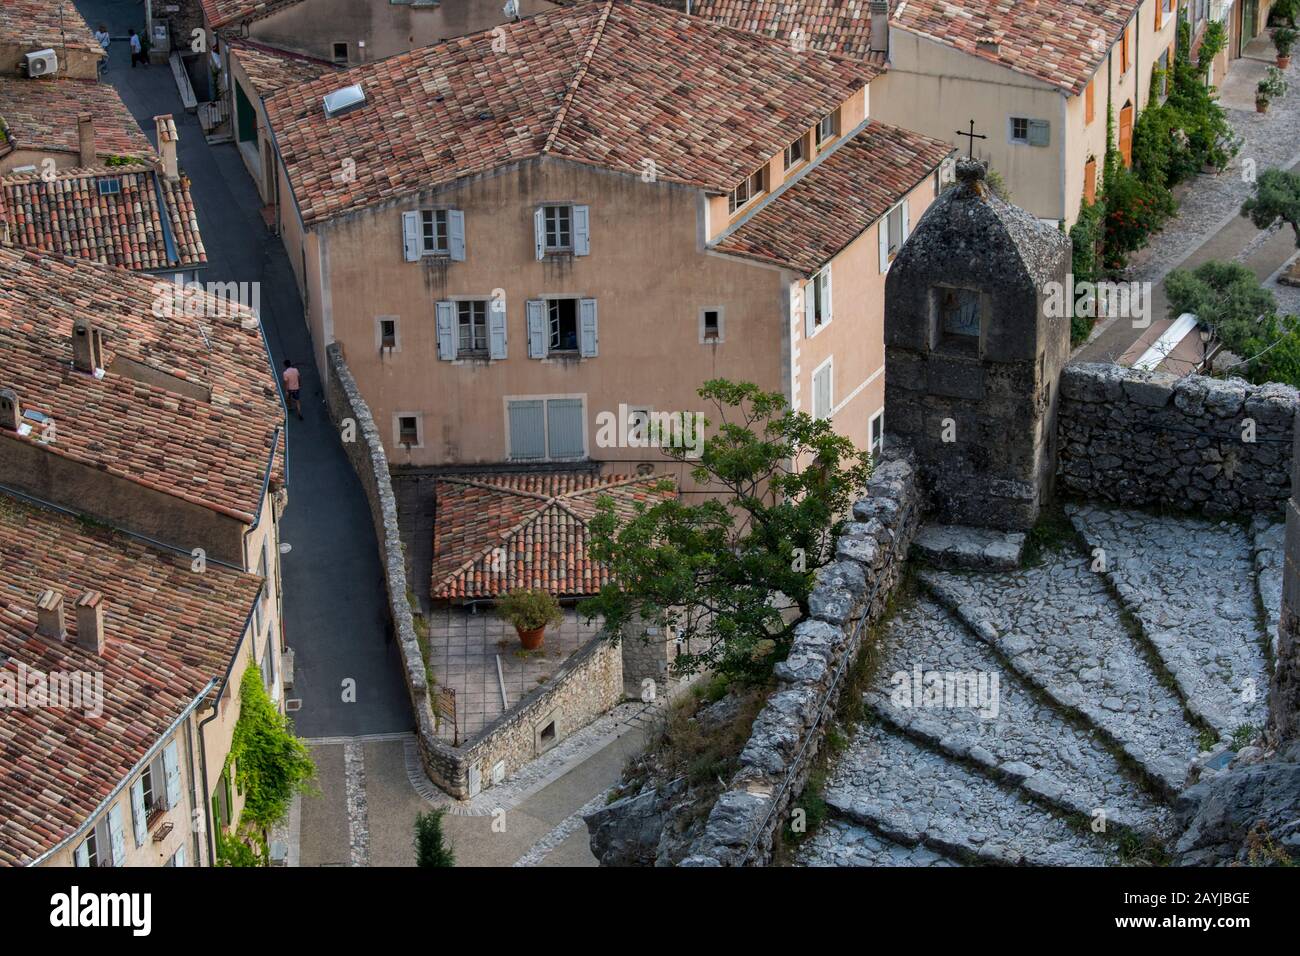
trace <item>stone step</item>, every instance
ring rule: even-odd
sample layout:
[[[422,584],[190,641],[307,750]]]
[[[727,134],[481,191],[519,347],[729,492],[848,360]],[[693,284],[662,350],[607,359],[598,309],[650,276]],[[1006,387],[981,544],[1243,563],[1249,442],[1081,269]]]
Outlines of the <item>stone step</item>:
[[[927,524],[920,529],[913,541],[909,555],[911,559],[938,568],[994,571],[1014,569],[1019,566],[1025,543],[1025,534],[956,525]]]
[[[1084,821],[1074,824],[957,761],[923,747],[894,730],[872,722],[863,726],[832,770],[825,789],[825,802],[839,820],[867,827],[886,840],[909,847],[920,845],[959,861],[989,864],[1076,865],[1114,865],[1121,861],[1111,836],[1091,832]]]
[[[1109,581],[1122,604],[1140,623],[1142,631],[1175,681],[1189,711],[1224,737],[1243,726],[1262,727],[1267,717],[1268,671],[1257,601],[1251,540],[1240,526],[1226,522],[1216,523],[1197,518],[1160,516],[1120,509],[1069,505],[1067,512],[1095,558],[1104,558],[1103,576]]]
[[[1197,753],[1197,730],[1187,718],[1179,697],[1164,685],[1130,634],[1101,576],[1090,572],[1084,558],[1059,550],[1038,566],[1010,573],[978,575],[923,571],[919,579],[932,595],[983,641],[993,648],[1016,674],[1059,707],[1086,720],[1140,766],[1166,797],[1174,797],[1184,786],[1187,769]]]
[[[882,722],[953,758],[973,764],[1051,806],[1092,819],[1102,810],[1107,825],[1161,838],[1169,832],[1169,809],[1145,790],[1135,776],[1108,748],[1108,741],[1092,727],[1071,719],[1011,671],[1002,658],[933,600],[923,596],[911,605],[898,610],[887,624],[881,639],[886,651],[874,686],[864,696],[864,703]],[[968,687],[970,678],[985,677],[983,686],[994,693],[977,700],[951,693],[946,700],[926,700],[916,687],[946,678],[952,686]]]
[[[798,850],[795,857],[796,865],[814,867],[950,867],[963,865],[921,845],[906,846],[884,838],[866,828],[842,821],[833,819],[825,822]]]

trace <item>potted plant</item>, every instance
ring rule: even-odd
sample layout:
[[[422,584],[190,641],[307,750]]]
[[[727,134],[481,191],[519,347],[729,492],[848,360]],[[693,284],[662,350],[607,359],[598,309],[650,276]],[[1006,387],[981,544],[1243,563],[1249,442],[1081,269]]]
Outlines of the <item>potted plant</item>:
[[[546,625],[558,624],[563,618],[558,602],[554,596],[545,589],[521,588],[509,591],[499,604],[498,614],[516,628],[522,647],[527,650],[533,650],[542,646]]]
[[[1289,67],[1291,50],[1297,38],[1297,30],[1289,26],[1281,26],[1274,30],[1272,36],[1277,54],[1276,64],[1279,69],[1285,69]]]
[[[1259,113],[1266,113],[1270,102],[1285,95],[1288,85],[1281,71],[1276,66],[1268,66],[1265,78],[1261,79],[1257,85],[1256,106]]]

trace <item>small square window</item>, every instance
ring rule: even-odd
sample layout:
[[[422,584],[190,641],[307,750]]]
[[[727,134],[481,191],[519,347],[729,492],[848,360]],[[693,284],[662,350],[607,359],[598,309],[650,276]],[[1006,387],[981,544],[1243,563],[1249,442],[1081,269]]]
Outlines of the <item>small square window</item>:
[[[784,167],[787,171],[804,160],[806,152],[805,145],[805,138],[801,136],[785,148],[784,155]]]
[[[333,42],[333,60],[337,63],[347,63],[349,60],[349,44],[346,42]]]
[[[567,205],[561,206],[544,206],[545,248],[548,252],[571,250],[573,246],[572,239],[572,207]]]
[[[818,144],[820,145],[834,138],[838,135],[838,114],[833,112],[822,118],[818,125],[817,134]]]
[[[395,319],[380,319],[379,324],[380,346],[385,349],[395,349],[397,346],[397,324]]]
[[[719,309],[705,309],[702,315],[702,337],[704,341],[719,341],[721,336],[721,314]]]
[[[1011,126],[1010,137],[1012,142],[1021,143],[1028,143],[1029,139],[1029,119],[1024,117],[1012,117],[1010,121]]]
[[[116,195],[121,193],[121,181],[117,178],[108,178],[98,180],[98,191],[101,196]]]
[[[729,210],[732,214],[748,203],[759,194],[763,192],[765,187],[765,177],[766,167],[761,167],[749,176],[729,195]]]
[[[399,444],[406,446],[414,446],[419,444],[418,433],[418,419],[414,416],[399,416]]]

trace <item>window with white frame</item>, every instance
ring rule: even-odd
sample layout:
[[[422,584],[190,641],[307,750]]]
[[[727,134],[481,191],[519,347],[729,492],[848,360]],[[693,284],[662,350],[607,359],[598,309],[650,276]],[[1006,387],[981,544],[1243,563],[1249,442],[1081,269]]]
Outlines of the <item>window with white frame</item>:
[[[422,444],[421,439],[421,429],[420,416],[408,413],[399,413],[394,416],[394,420],[397,444],[409,448],[418,447]]]
[[[545,359],[551,356],[592,358],[598,355],[597,303],[595,299],[558,296],[545,299],[527,300],[526,306],[529,358]]]
[[[880,409],[870,420],[869,431],[870,452],[874,458],[878,458],[883,449],[884,433],[884,410]]]
[[[814,333],[821,327],[830,322],[832,317],[831,282],[831,271],[829,265],[813,276],[808,285],[808,293],[810,297],[811,317],[811,326]]]
[[[572,207],[565,205],[549,205],[543,207],[545,234],[545,249],[549,252],[567,251],[572,249]]]
[[[462,210],[444,208],[413,210],[402,213],[404,257],[410,263],[429,257],[463,261],[465,257],[465,233],[464,214]]]
[[[1050,125],[1048,121],[1024,117],[1010,117],[1009,122],[1009,139],[1011,143],[1044,147],[1049,145],[1050,139]]]
[[[729,196],[729,210],[732,214],[747,204],[764,191],[765,187],[766,167],[760,167],[748,176]]]
[[[456,302],[457,316],[457,354],[463,356],[486,352],[488,348],[488,340],[487,317],[489,304],[487,300],[464,300]]]
[[[787,171],[803,161],[807,158],[807,141],[806,136],[801,136],[786,147],[784,153],[784,167]]]
[[[722,307],[707,307],[700,310],[699,323],[699,339],[702,344],[708,343],[710,344],[723,342],[723,328],[724,324],[723,311]]]
[[[813,372],[812,382],[813,414],[816,419],[830,419],[833,409],[833,359],[828,359]]]
[[[549,341],[548,352],[577,352],[579,347],[578,316],[578,300],[569,298],[547,300]]]
[[[882,274],[886,272],[907,239],[910,228],[909,202],[905,200],[890,209],[878,223],[879,249],[879,269]]]
[[[556,397],[552,398],[524,398],[507,400],[508,436],[508,458],[512,460],[560,460],[581,458],[586,456],[585,410],[583,398],[578,397]]]
[[[837,137],[839,130],[839,120],[838,111],[835,111],[821,118],[817,128],[817,140],[819,146]]]
[[[398,326],[397,316],[381,316],[376,321],[376,328],[377,346],[381,351],[390,350],[395,351],[399,349]]]
[[[425,254],[430,255],[446,255],[449,251],[449,234],[448,209],[421,210],[422,228],[422,247]]]
[[[534,208],[534,225],[536,249],[536,258],[540,260],[550,257],[587,256],[590,252],[590,223],[589,206],[564,203],[547,203]]]

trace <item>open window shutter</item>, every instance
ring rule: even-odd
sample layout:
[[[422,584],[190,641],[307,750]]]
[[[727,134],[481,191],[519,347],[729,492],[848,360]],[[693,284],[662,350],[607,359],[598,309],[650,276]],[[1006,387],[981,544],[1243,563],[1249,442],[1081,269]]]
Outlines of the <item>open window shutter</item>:
[[[537,207],[534,212],[535,238],[536,258],[541,261],[545,256],[545,228],[544,211],[542,207]]]
[[[449,258],[454,261],[465,261],[465,239],[464,216],[463,210],[447,210]]]
[[[123,866],[125,859],[125,842],[122,824],[120,804],[114,804],[110,809],[108,816],[108,824],[113,866]]]
[[[489,307],[488,319],[489,331],[489,358],[494,359],[505,359],[507,355],[507,314],[503,303],[493,300]]]
[[[74,865],[78,867],[89,867],[89,858],[87,846],[87,841],[83,840],[77,847],[74,852]]]
[[[574,205],[572,209],[573,235],[574,252],[575,256],[585,256],[589,254],[590,239],[589,232],[589,207],[585,205]]]
[[[171,742],[163,750],[163,760],[167,797],[169,807],[177,807],[181,801],[181,787],[180,772],[175,741]]]
[[[545,358],[547,352],[546,343],[546,311],[545,302],[541,300],[529,300],[526,304],[527,327],[528,333],[528,357],[534,359]]]
[[[803,295],[804,299],[805,337],[810,339],[815,331],[815,312],[816,292],[815,288],[816,276],[805,284]]]
[[[454,313],[454,303],[447,301],[438,301],[436,305],[436,334],[439,360],[450,361],[456,357],[456,345]]]
[[[579,304],[580,308],[580,355],[584,357],[594,357],[598,355],[597,303],[595,299],[581,299]]]
[[[889,254],[888,213],[878,221],[879,255],[879,270],[880,274],[884,274],[888,271],[889,265]]]
[[[832,270],[831,264],[827,264],[824,273],[824,296],[823,300],[824,318],[824,322],[830,322],[833,318]]]
[[[1048,146],[1050,142],[1050,122],[1042,120],[1029,120],[1028,141],[1030,145],[1044,147]]]
[[[902,233],[900,239],[900,250],[903,243],[907,241],[910,235],[910,208],[908,200],[904,199],[901,205],[901,225]]]
[[[182,844],[177,849],[174,855],[175,867],[182,867],[186,866],[186,849],[184,844]]]
[[[138,778],[132,783],[130,790],[134,835],[137,847],[143,846],[147,835],[146,824],[146,813],[144,804],[142,779]]]
[[[404,212],[402,216],[404,255],[406,262],[418,261],[421,257],[422,250],[423,234],[421,217],[419,212]]]

